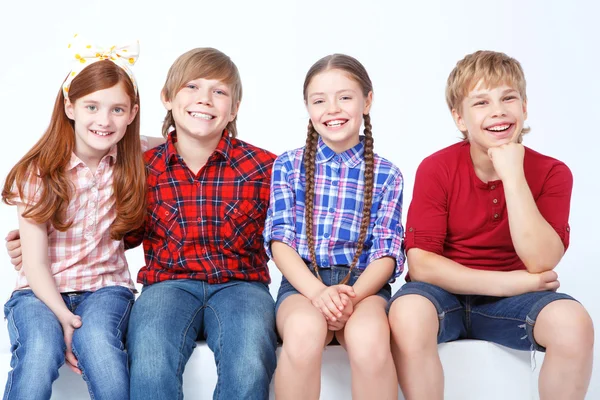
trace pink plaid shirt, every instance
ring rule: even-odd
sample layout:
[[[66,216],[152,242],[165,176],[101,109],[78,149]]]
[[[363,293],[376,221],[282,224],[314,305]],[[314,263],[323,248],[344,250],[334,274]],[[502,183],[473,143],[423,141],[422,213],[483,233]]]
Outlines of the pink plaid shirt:
[[[74,186],[74,192],[66,213],[68,220],[72,219],[73,223],[67,231],[61,232],[55,229],[52,224],[48,224],[48,252],[50,267],[58,289],[61,293],[77,291],[94,291],[107,286],[123,286],[135,290],[125,257],[123,241],[115,241],[110,238],[109,228],[116,216],[115,199],[113,195],[113,166],[116,159],[117,149],[115,145],[100,162],[95,174],[73,153],[66,169]],[[23,197],[19,201],[25,204],[35,204],[39,199],[39,194],[36,189],[40,179],[33,173],[24,187]],[[30,288],[22,269],[18,274],[16,290]],[[144,150],[148,147],[146,139],[142,137],[142,146]]]

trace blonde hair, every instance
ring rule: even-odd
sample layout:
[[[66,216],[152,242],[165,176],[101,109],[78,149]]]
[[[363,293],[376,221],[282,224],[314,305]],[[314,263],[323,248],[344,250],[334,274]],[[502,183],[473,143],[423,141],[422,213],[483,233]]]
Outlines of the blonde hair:
[[[232,91],[232,107],[235,107],[242,98],[242,84],[238,69],[233,61],[226,55],[217,49],[211,48],[195,48],[185,53],[178,57],[169,70],[167,76],[162,92],[163,97],[168,101],[172,101],[178,92],[184,85],[190,81],[201,78],[218,80],[230,86]],[[175,122],[171,111],[168,111],[163,122],[162,133],[164,137],[168,136],[170,128],[175,126]],[[231,137],[237,137],[236,116],[234,119],[226,125],[226,129]]]
[[[371,210],[373,199],[374,171],[374,152],[371,119],[369,114],[364,114],[363,118],[364,130],[364,159],[365,163],[364,182],[364,193],[363,210],[356,252],[351,262],[348,274],[343,279],[340,283],[345,284],[349,281],[351,272],[355,267],[363,251],[367,233],[370,223]],[[309,253],[309,258],[314,268],[317,278],[322,280],[319,274],[316,256],[313,218],[314,214],[315,165],[318,140],[319,135],[315,129],[311,120],[309,119],[307,137],[303,160],[305,168],[306,183],[305,190],[305,217],[306,231]],[[364,66],[357,60],[350,56],[342,54],[333,54],[318,60],[309,70],[305,78],[303,90],[304,100],[306,101],[308,87],[313,78],[320,73],[330,70],[339,70],[346,73],[360,85],[365,99],[373,89],[371,80]]]
[[[451,72],[448,78],[445,93],[446,101],[450,111],[454,110],[461,112],[461,103],[472,89],[481,81],[486,87],[494,88],[503,85],[507,85],[518,91],[523,101],[527,102],[526,89],[526,82],[523,70],[519,62],[515,59],[510,57],[504,53],[492,51],[478,51],[464,57],[462,60],[458,61],[455,67]],[[522,129],[521,135],[528,133],[531,129],[528,127]],[[464,139],[467,139],[466,132],[463,132]]]

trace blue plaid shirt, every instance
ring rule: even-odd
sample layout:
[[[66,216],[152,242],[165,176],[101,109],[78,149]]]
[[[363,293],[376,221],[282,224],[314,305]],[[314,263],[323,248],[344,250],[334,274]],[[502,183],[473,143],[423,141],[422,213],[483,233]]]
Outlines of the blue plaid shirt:
[[[364,184],[364,147],[362,143],[338,155],[319,138],[316,160],[315,177],[314,222],[317,262],[319,267],[327,268],[333,265],[350,265],[356,251],[362,217]],[[270,241],[280,241],[295,249],[304,260],[309,264],[309,255],[305,224],[305,173],[303,162],[304,147],[284,153],[278,157],[273,166],[269,208],[263,234],[267,253],[271,258]],[[399,168],[376,154],[374,160],[374,184],[371,217],[363,252],[356,267],[362,271],[373,261],[387,255],[397,260],[393,278],[397,277],[402,273],[404,264],[403,235],[404,231],[401,222],[402,206],[403,178]]]

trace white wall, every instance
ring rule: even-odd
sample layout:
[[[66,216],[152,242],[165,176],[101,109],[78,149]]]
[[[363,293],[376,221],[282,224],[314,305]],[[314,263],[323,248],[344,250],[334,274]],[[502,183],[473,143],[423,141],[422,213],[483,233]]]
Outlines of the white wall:
[[[4,1],[0,3],[0,43],[3,51],[0,66],[0,128],[5,144],[0,147],[0,174],[2,181],[10,168],[38,138],[47,126],[54,98],[68,69],[66,44],[75,32],[94,38],[140,38],[141,58],[135,67],[142,99],[142,130],[145,135],[158,136],[164,111],[158,97],[168,68],[177,56],[193,47],[214,46],[231,56],[240,69],[244,85],[244,97],[239,117],[240,138],[277,153],[304,144],[307,117],[302,100],[302,81],[309,66],[322,56],[334,52],[349,53],[363,62],[370,74],[375,87],[375,102],[372,113],[376,151],[396,163],[405,175],[405,212],[411,200],[415,169],[422,158],[460,138],[444,102],[444,81],[456,62],[466,54],[482,48],[503,51],[521,61],[528,80],[529,124],[533,129],[524,144],[567,162],[575,177],[571,211],[571,246],[558,269],[563,290],[575,296],[586,306],[600,330],[600,303],[597,295],[600,218],[596,209],[600,194],[596,163],[600,132],[596,119],[600,113],[600,57],[598,49],[600,5],[582,0],[560,1],[393,1],[322,0],[272,1],[195,1],[171,0],[156,5],[140,1],[117,2],[90,0],[84,2],[31,0],[26,2]],[[0,248],[0,298],[8,298],[14,277],[8,258]],[[17,225],[16,210],[5,205],[0,206],[0,235]],[[595,371],[588,398],[600,398],[600,372]],[[142,261],[141,252],[134,252],[129,259],[136,271]],[[7,331],[0,326],[0,346],[8,346]],[[278,284],[280,275],[276,275],[273,292]]]

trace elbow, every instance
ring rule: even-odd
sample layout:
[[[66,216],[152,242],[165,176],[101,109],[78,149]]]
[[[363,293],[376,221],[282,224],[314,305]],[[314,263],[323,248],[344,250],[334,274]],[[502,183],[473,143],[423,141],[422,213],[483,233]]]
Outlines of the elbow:
[[[560,246],[561,247],[557,246],[549,251],[541,252],[535,255],[528,257],[522,259],[523,263],[529,273],[541,273],[552,270],[558,265],[564,254],[564,248],[561,242]]]
[[[408,269],[411,279],[411,280],[416,281],[427,282],[429,275],[429,269],[427,261],[428,252],[417,248],[413,248],[408,251],[407,255]]]

